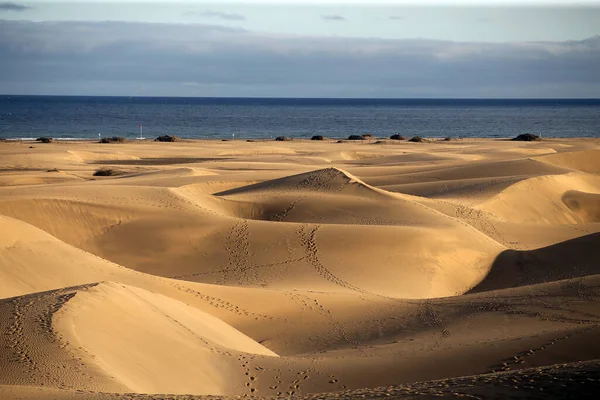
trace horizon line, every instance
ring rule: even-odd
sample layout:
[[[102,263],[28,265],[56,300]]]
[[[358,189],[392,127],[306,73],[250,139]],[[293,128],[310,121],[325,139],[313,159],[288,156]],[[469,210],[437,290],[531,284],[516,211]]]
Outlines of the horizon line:
[[[523,101],[532,100],[595,100],[600,101],[600,97],[329,97],[295,97],[287,96],[283,97],[263,96],[184,96],[162,95],[101,95],[59,94],[6,94],[0,93],[0,97],[85,97],[108,98],[168,98],[191,99],[266,99],[289,100],[525,100]]]

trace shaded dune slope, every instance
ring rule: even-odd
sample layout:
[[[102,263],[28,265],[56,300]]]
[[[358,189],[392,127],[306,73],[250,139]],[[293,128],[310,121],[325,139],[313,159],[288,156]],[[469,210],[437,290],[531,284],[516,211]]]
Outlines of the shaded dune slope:
[[[600,233],[595,233],[577,238],[536,250],[523,251],[507,250],[501,253],[494,262],[489,273],[481,283],[471,290],[473,293],[492,290],[503,289],[521,286],[600,274]]]

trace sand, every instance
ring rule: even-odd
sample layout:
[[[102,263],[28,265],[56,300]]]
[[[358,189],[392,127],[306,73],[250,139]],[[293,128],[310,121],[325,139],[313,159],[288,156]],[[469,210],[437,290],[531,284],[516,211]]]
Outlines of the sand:
[[[599,139],[547,139],[537,142],[479,139],[417,143],[400,142],[270,141],[186,141],[173,143],[135,142],[104,144],[85,142],[24,143],[0,141],[0,342],[0,399],[138,399],[223,397],[374,398],[581,398],[600,387],[600,154]],[[99,167],[120,170],[117,176],[97,177],[92,175]]]

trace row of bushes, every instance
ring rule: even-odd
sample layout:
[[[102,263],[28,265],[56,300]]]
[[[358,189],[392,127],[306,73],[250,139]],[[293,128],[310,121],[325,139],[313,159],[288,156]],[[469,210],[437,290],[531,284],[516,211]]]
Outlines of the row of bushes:
[[[518,141],[536,141],[541,140],[540,136],[533,134],[521,134],[511,140]],[[346,140],[364,140],[373,138],[371,134],[365,134],[361,135],[350,135]],[[394,134],[389,137],[390,140],[407,140],[405,136],[398,134]],[[426,140],[419,136],[414,136],[407,141],[414,142],[422,142]],[[282,136],[280,136],[275,139],[277,141],[289,141],[293,140],[293,138]],[[326,138],[321,135],[316,135],[311,137],[311,140],[325,140]],[[451,137],[446,137],[442,140],[449,141],[454,139]]]
[[[511,140],[518,141],[537,141],[541,140],[540,136],[533,134],[521,134]],[[114,136],[100,139],[99,143],[122,143],[126,141],[126,139],[122,137]],[[162,142],[176,142],[182,140],[178,137],[173,135],[164,135],[156,138],[155,141]],[[352,135],[348,136],[347,140],[364,140],[372,138],[372,135],[368,134],[362,135]],[[398,134],[394,134],[389,137],[390,140],[407,140],[405,136]],[[53,142],[53,138],[49,137],[40,137],[35,140],[44,143],[49,143]],[[274,141],[292,141],[294,138],[283,136],[277,136]],[[408,139],[411,142],[423,142],[426,140],[418,135]],[[313,135],[310,140],[325,140],[326,138],[321,135]],[[448,141],[452,140],[452,137],[447,137],[443,140]]]
[[[347,140],[363,140],[372,138],[372,135],[368,134],[366,135],[350,135]],[[390,140],[407,140],[407,138],[399,134],[394,134],[389,137]],[[425,140],[419,136],[415,136],[410,139],[408,139],[408,141],[415,142],[422,142]]]
[[[122,143],[126,141],[126,139],[122,137],[114,136],[112,137],[108,137],[100,139],[99,143]],[[180,140],[180,138],[176,136],[172,135],[164,135],[156,138],[154,141],[165,142],[176,142]]]

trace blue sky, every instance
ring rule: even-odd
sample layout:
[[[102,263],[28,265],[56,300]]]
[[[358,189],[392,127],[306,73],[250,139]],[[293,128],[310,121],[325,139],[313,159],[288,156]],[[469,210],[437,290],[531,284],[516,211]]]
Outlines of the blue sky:
[[[0,1],[0,93],[122,95],[328,97],[600,97],[600,22],[600,5],[592,1],[565,3],[532,0],[528,3],[511,1],[481,2],[422,1],[418,4],[403,1],[302,3],[282,0],[269,2],[241,1],[116,2],[74,1],[63,3],[41,0],[6,2]]]

